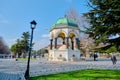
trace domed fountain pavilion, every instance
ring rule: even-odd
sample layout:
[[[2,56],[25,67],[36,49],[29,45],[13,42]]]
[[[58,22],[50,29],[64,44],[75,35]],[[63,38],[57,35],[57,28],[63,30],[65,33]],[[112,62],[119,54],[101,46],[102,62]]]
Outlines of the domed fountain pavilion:
[[[51,26],[50,33],[50,45],[49,56],[49,60],[52,61],[76,61],[80,59],[80,36],[79,38],[80,34],[80,30],[78,25],[77,22],[72,19],[67,18],[63,17],[65,18],[60,18]],[[60,46],[58,43],[58,38],[61,38],[61,42],[62,42]]]

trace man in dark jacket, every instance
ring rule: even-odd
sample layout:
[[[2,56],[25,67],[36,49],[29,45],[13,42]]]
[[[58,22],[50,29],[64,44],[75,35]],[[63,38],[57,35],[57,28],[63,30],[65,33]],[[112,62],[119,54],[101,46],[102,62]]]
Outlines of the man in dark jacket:
[[[111,60],[114,66],[115,63],[116,65],[117,60],[115,55],[113,53],[111,56]]]

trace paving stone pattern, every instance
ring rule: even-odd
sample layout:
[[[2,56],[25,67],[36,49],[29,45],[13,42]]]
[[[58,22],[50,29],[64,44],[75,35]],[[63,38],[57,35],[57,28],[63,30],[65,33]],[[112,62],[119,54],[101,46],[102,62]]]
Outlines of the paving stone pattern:
[[[111,58],[106,58],[108,59],[98,59],[97,61],[93,61],[93,59],[88,59],[85,61],[69,62],[52,62],[44,60],[32,60],[30,63],[30,76],[36,76],[43,75],[54,74],[62,72],[74,71],[76,70],[91,69],[105,69],[116,70],[120,70],[120,58],[117,58],[117,64],[113,65],[110,59]],[[15,59],[0,59],[0,80],[25,80],[24,75],[26,69],[27,63],[27,61],[15,61]]]

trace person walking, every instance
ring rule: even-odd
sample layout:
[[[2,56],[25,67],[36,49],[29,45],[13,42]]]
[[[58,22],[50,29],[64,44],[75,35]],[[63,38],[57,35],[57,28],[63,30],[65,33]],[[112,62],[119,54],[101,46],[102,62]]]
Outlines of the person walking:
[[[98,61],[95,59],[97,58],[97,54],[95,52],[94,55],[94,61]]]
[[[117,59],[116,57],[115,54],[112,54],[111,56],[111,60],[114,66],[115,63],[116,65]]]

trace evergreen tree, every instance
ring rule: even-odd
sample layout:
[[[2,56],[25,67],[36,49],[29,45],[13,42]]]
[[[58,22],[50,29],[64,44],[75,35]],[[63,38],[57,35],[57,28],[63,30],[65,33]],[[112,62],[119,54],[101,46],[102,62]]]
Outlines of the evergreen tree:
[[[108,44],[101,49],[101,50],[109,52],[115,52],[120,51],[120,1],[118,0],[89,0],[88,4],[91,9],[90,11],[84,14],[88,19],[90,23],[90,27],[86,28],[86,30],[87,28],[86,33],[90,34],[90,37],[93,37],[95,40],[96,45],[100,45],[98,44],[101,43],[107,44],[106,43]],[[115,38],[112,38],[113,37]]]
[[[27,52],[28,52],[29,48],[29,44],[30,34],[29,32],[23,32],[22,36],[20,37],[23,39],[17,39],[17,43],[13,45],[12,45],[11,49],[12,53],[13,51],[16,56],[18,53],[18,57],[20,57],[23,52],[23,57],[25,57]]]
[[[23,49],[24,54],[25,53],[28,52],[29,48],[29,44],[30,34],[29,32],[23,32],[22,36],[21,39],[22,37],[21,43],[23,47],[22,46]]]

